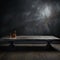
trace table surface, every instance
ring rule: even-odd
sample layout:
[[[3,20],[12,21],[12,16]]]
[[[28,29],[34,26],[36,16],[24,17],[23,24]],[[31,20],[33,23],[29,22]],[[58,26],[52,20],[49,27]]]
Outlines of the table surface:
[[[54,36],[16,36],[16,38],[9,38],[5,37],[1,39],[0,38],[0,43],[3,42],[9,42],[9,43],[13,42],[17,44],[43,44],[48,42],[46,41],[50,42],[53,41],[53,43],[57,44],[55,43],[59,43],[60,45],[60,39]]]
[[[45,39],[46,40],[51,39],[49,40],[56,39],[60,39],[60,38],[53,36],[16,36],[16,38],[12,38],[4,37],[1,39],[15,39],[13,40],[18,39],[18,40],[23,39],[33,39],[31,40],[38,39]]]

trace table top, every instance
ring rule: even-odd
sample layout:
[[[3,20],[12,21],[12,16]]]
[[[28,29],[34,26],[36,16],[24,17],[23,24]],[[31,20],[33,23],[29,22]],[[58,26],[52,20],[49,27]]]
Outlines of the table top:
[[[4,37],[1,39],[15,39],[13,40],[18,39],[18,40],[23,39],[33,39],[31,40],[38,39],[43,39],[41,40],[45,39],[46,40],[51,39],[49,40],[56,39],[60,39],[58,37],[52,36],[16,36],[16,38],[12,38]]]
[[[48,42],[55,43],[55,44],[59,43],[60,45],[60,39],[54,36],[16,36],[16,38],[9,38],[5,37],[0,39],[0,43],[2,44],[3,43],[12,43],[10,42],[14,43],[13,42],[17,44],[44,44]]]

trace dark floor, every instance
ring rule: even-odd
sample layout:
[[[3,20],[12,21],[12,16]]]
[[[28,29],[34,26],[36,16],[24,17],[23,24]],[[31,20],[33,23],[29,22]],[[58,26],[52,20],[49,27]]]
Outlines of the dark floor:
[[[12,47],[8,48],[6,46],[4,49],[1,50],[0,48],[0,60],[60,60],[60,52],[53,49],[52,47],[30,47],[29,49],[28,47],[15,47],[15,48],[12,48]],[[7,48],[6,50],[5,48]],[[21,48],[19,49],[19,48]],[[8,49],[8,50],[7,50]],[[18,49],[19,49],[19,50]],[[21,50],[20,49],[21,49]],[[30,50],[31,49],[31,50]],[[3,51],[2,51],[3,50]]]
[[[32,52],[0,52],[0,60],[60,60],[60,52],[36,52],[30,51]]]

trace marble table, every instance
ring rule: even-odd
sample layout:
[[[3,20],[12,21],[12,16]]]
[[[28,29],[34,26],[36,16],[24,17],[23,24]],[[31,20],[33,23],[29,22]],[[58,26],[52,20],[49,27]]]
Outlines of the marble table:
[[[51,46],[59,50],[60,50],[60,38],[53,36],[15,36],[17,37],[13,38],[4,37],[0,39],[0,46],[47,46],[45,45],[50,46]]]

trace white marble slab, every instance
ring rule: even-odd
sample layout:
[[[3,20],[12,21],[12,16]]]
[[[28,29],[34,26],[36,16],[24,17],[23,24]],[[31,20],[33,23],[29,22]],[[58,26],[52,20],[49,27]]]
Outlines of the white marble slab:
[[[56,39],[60,39],[58,37],[52,36],[17,36],[14,38],[3,37],[2,39],[20,39],[18,40],[23,39],[34,39],[32,40],[37,39],[47,39],[45,40],[51,39],[49,40]]]
[[[60,51],[60,44],[51,44],[51,46],[59,51]]]

